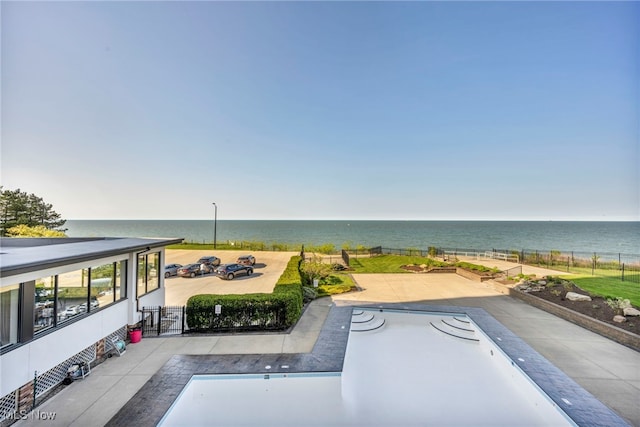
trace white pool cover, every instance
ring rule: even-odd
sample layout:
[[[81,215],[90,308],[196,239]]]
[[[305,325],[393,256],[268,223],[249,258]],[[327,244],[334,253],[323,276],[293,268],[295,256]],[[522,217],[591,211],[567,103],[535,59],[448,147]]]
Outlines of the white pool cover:
[[[458,315],[367,311],[354,313],[342,372],[241,375],[205,375],[192,378],[159,424],[165,426],[493,426],[550,426],[575,425],[482,331],[465,316]]]

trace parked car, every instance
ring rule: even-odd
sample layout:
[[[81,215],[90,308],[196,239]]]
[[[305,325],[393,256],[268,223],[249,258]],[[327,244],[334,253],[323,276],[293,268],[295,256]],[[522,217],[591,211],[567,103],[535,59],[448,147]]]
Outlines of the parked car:
[[[250,255],[244,255],[237,258],[236,263],[246,265],[251,265],[251,266],[255,265],[256,261],[254,256]]]
[[[177,274],[177,270],[183,265],[179,264],[169,264],[164,266],[164,277],[167,278],[178,275]]]
[[[218,267],[214,270],[214,274],[215,274],[222,279],[231,280],[238,275],[249,275],[253,274],[253,267],[240,264],[234,263],[232,264],[225,264]]]
[[[81,311],[79,306],[77,305],[74,305],[67,307],[64,313],[67,317],[79,314]]]
[[[78,311],[77,309],[78,313],[83,313],[87,312],[87,303],[83,303],[78,306],[77,305]],[[91,299],[90,304],[90,306],[92,310],[98,307],[99,305],[99,301],[96,299]]]
[[[205,264],[211,267],[216,267],[220,265],[221,261],[220,259],[214,256],[204,256],[206,257],[202,257],[196,262],[200,264]]]
[[[38,297],[46,297],[52,295],[53,295],[53,291],[49,289],[41,288],[37,289],[36,288],[35,295]]]
[[[177,276],[182,277],[195,277],[202,274],[200,269],[201,263],[192,263],[181,267],[177,271]],[[213,267],[207,266],[204,272],[206,273],[210,273],[213,271]]]

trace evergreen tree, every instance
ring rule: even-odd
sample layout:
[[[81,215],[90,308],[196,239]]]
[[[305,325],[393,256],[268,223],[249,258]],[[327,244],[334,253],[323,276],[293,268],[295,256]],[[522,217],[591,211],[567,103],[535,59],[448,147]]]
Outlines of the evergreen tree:
[[[60,215],[52,209],[52,205],[47,203],[41,198],[33,194],[28,194],[19,189],[15,190],[6,190],[0,186],[0,235],[5,237],[8,229],[20,225],[25,225],[29,227],[42,226],[49,230],[66,231],[60,228],[67,222]]]

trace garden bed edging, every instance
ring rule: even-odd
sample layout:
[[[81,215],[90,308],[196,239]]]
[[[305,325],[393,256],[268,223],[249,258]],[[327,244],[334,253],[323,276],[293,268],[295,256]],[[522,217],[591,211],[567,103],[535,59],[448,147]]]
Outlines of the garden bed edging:
[[[640,336],[593,318],[587,316],[554,303],[518,290],[508,286],[492,281],[491,283],[495,290],[521,300],[535,307],[578,325],[637,351],[640,351]]]

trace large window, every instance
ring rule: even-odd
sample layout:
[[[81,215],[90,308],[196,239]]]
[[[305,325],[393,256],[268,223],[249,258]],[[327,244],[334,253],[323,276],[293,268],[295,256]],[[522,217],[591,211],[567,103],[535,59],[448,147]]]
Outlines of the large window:
[[[43,278],[2,288],[0,292],[0,348],[31,339],[34,335],[90,313],[127,297],[127,260],[122,260]],[[151,265],[158,263],[158,257],[151,257]],[[25,296],[26,291],[34,297]],[[148,271],[145,276],[151,276]]]
[[[58,321],[65,321],[73,318],[87,311],[87,304],[89,293],[89,269],[84,269],[62,274],[57,276],[58,307],[58,311],[57,315]]]
[[[19,285],[18,284],[6,287],[3,287],[0,293],[0,348],[17,342],[18,340],[19,297]]]
[[[52,326],[55,324],[54,318],[55,304],[55,276],[45,277],[35,281],[35,296],[34,319],[34,332],[37,332]]]
[[[127,289],[126,285],[127,265],[127,261],[115,262],[116,273],[115,278],[115,288],[114,292],[116,301],[122,299],[126,298],[126,293]]]
[[[137,269],[137,296],[139,297],[160,287],[160,283],[158,273],[159,270],[160,256],[159,252],[138,256]]]
[[[119,261],[105,264],[45,278],[36,279],[35,284],[34,331],[36,333],[83,314],[95,311],[126,297],[126,261]]]
[[[116,262],[90,268],[91,277],[90,286],[91,290],[90,297],[89,311],[97,309],[100,306],[108,305],[116,300],[115,286],[117,274],[116,269]]]

